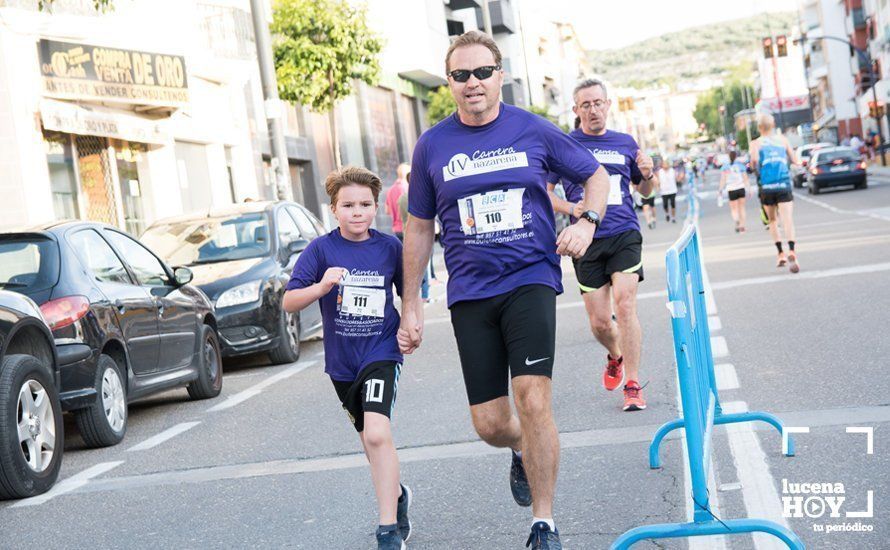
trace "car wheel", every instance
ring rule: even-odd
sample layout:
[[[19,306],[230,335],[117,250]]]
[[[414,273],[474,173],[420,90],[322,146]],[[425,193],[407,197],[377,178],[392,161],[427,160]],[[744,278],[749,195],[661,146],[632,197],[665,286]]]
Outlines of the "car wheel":
[[[128,413],[126,389],[120,367],[114,359],[102,353],[99,357],[97,365],[95,385],[98,396],[92,405],[74,412],[76,422],[81,435],[87,446],[92,448],[112,446],[120,442],[124,437],[127,427]]]
[[[865,189],[868,187],[867,180],[866,178],[863,178],[861,182],[854,187],[857,189]]]
[[[269,353],[272,364],[278,364],[291,363],[299,360],[300,350],[300,324],[299,314],[289,314],[282,308],[280,311],[280,318],[278,334],[279,336],[279,345]]]
[[[809,192],[814,195],[818,195],[820,193],[820,189],[818,185],[813,182],[812,181],[809,185]]]
[[[218,337],[214,329],[207,325],[203,325],[201,332],[201,350],[198,362],[198,378],[187,386],[187,390],[190,397],[195,400],[206,399],[215,397],[221,393],[223,376],[222,359]]]
[[[33,356],[16,354],[4,357],[0,372],[0,499],[25,498],[43,493],[50,489],[57,479],[61,465],[64,446],[63,418],[57,389],[49,369]]]

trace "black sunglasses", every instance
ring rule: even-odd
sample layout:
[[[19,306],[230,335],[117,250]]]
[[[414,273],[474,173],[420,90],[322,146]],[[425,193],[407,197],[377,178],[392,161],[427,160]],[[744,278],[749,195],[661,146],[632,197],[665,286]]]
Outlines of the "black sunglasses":
[[[463,83],[468,81],[471,75],[475,76],[478,80],[484,80],[490,78],[495,71],[501,70],[501,65],[494,65],[492,66],[483,66],[470,70],[460,69],[449,72],[448,75],[456,81]]]

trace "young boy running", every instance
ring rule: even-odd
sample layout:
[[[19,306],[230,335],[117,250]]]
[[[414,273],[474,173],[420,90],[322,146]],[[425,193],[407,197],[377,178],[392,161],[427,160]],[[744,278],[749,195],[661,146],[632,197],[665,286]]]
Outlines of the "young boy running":
[[[402,245],[396,237],[384,234],[369,228],[376,215],[382,183],[378,176],[363,168],[347,167],[328,175],[325,185],[339,228],[312,241],[297,260],[283,300],[285,311],[298,312],[318,300],[322,311],[326,369],[343,407],[358,433],[369,462],[379,508],[379,526],[376,533],[379,550],[403,550],[412,529],[407,514],[411,501],[411,490],[400,482],[399,464],[391,429],[391,417],[396,397],[402,358],[396,338],[401,318],[393,304],[393,286],[401,296],[402,280]]]

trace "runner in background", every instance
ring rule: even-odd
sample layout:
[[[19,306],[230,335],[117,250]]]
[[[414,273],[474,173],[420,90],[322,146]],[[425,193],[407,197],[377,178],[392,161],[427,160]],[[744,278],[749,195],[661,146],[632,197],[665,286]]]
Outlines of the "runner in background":
[[[661,167],[658,172],[657,180],[662,200],[666,221],[676,223],[676,197],[678,189],[676,172],[666,158],[662,160]]]
[[[781,268],[787,264],[792,273],[798,273],[800,269],[795,249],[795,230],[793,218],[793,198],[791,178],[789,166],[797,163],[794,152],[786,137],[775,131],[775,122],[772,115],[765,113],[758,116],[758,126],[761,136],[753,141],[750,148],[753,168],[759,173],[761,192],[761,201],[769,221],[769,231],[777,250],[777,267]],[[782,232],[787,240],[788,254],[783,251]],[[780,232],[777,221],[780,216],[782,223],[782,231]]]
[[[721,178],[718,193],[721,197],[724,189],[727,191],[731,216],[734,222],[735,233],[742,233],[746,231],[746,212],[745,208],[746,198],[746,190],[749,184],[745,165],[737,157],[737,151],[731,150],[729,154],[729,162],[721,167]]]

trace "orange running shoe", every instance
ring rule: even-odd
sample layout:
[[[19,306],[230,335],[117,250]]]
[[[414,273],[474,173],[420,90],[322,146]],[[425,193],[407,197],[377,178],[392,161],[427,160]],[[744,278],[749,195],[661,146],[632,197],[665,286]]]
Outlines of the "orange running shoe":
[[[642,389],[636,380],[630,380],[624,387],[624,401],[623,410],[627,412],[642,410],[646,409],[646,403],[642,395]]]
[[[791,273],[798,273],[800,269],[799,264],[797,260],[796,254],[794,251],[790,251],[788,254],[789,269]]]
[[[603,375],[603,384],[606,390],[613,391],[623,383],[624,379],[623,356],[619,356],[617,359],[613,359],[611,355],[607,354],[607,363]]]
[[[779,252],[778,254],[778,258],[776,268],[780,268],[785,266],[787,261],[784,252]]]

